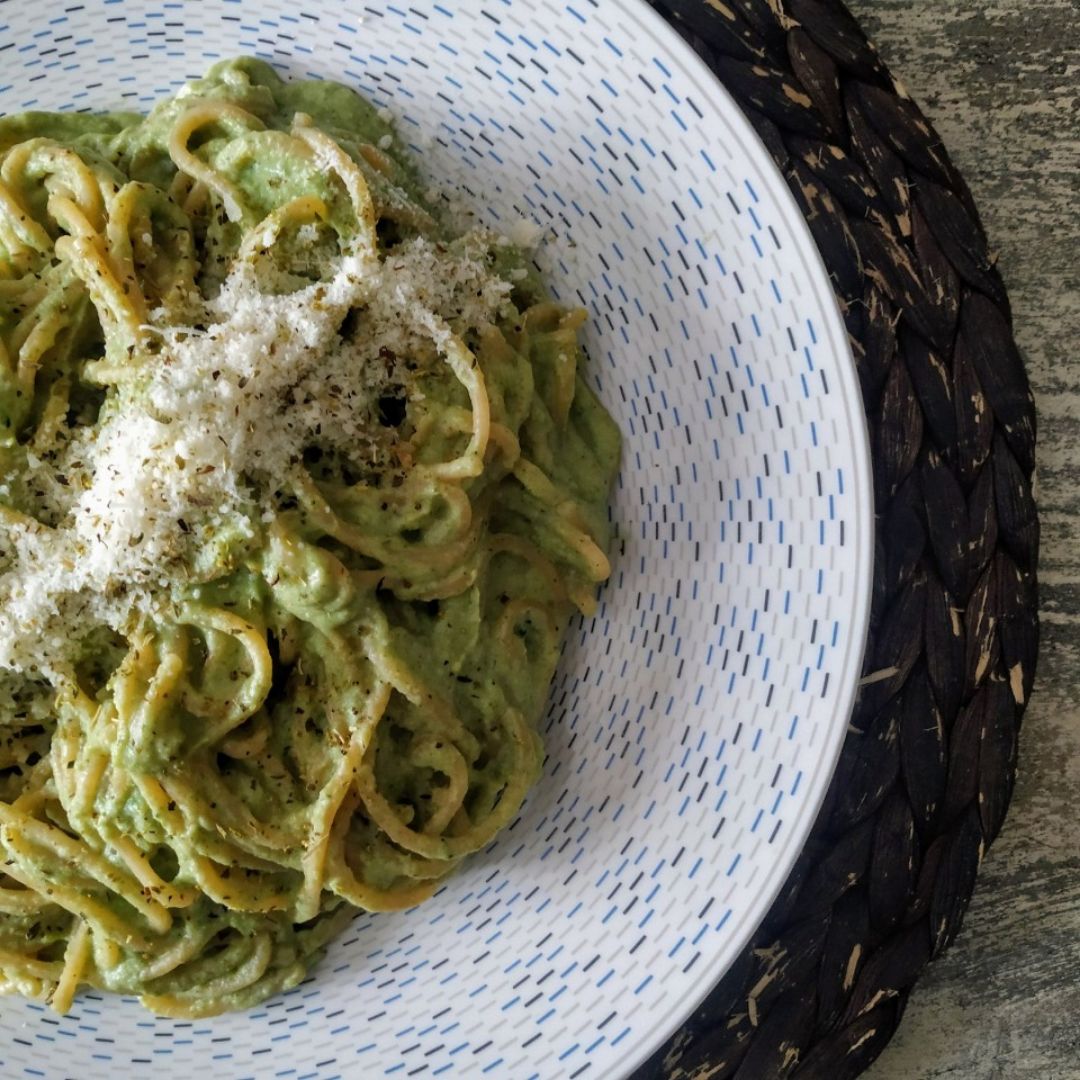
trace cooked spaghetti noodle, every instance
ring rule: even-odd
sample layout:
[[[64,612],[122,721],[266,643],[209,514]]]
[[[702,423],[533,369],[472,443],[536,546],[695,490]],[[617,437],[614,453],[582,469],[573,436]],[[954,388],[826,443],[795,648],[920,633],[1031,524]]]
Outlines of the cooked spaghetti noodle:
[[[247,1006],[296,983],[357,908],[378,912],[415,905],[514,817],[543,760],[536,727],[572,610],[592,611],[595,586],[607,577],[607,498],[618,455],[618,432],[579,374],[581,313],[547,301],[519,249],[481,228],[456,229],[438,197],[425,195],[388,124],[348,89],[328,83],[284,83],[263,63],[243,59],[222,64],[147,116],[31,114],[0,119],[0,979],[0,988],[68,1008],[80,985],[137,995],[157,1014],[193,1017]]]

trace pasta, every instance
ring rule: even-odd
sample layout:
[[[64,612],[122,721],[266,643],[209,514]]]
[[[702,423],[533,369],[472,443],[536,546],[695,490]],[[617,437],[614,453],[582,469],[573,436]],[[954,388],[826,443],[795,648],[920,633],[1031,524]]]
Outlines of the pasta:
[[[264,63],[225,61],[147,116],[31,114],[0,119],[0,937],[0,988],[68,1009],[80,985],[136,995],[158,1015],[196,1017],[249,1006],[297,982],[354,912],[412,907],[515,816],[543,761],[537,726],[570,614],[593,611],[595,587],[609,575],[607,498],[619,455],[619,433],[580,375],[582,313],[549,301],[520,249],[475,224],[464,228],[442,198],[426,192],[388,124],[349,89],[329,83],[284,83]]]

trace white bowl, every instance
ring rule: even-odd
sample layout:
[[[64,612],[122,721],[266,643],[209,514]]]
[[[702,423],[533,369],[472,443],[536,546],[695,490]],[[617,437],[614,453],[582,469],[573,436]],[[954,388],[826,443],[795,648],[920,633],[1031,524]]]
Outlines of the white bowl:
[[[615,1076],[640,1063],[699,1001],[742,948],[790,869],[824,795],[852,707],[869,609],[872,511],[867,441],[855,370],[825,270],[785,184],[735,105],[687,47],[642,3],[399,0],[401,4],[309,0],[86,0],[86,4],[22,3],[0,6],[0,110],[147,107],[223,56],[256,53],[292,76],[340,79],[392,110],[432,179],[462,186],[482,215],[498,223],[521,211],[551,231],[541,254],[559,298],[589,308],[590,377],[625,432],[625,454],[612,511],[619,530],[614,574],[595,619],[572,628],[544,727],[550,761],[518,822],[425,904],[409,913],[359,917],[305,984],[251,1012],[191,1023],[154,1019],[134,1001],[84,993],[66,1018],[12,998],[0,1003],[0,1075],[10,1076],[194,1077],[342,1077],[404,1075]]]

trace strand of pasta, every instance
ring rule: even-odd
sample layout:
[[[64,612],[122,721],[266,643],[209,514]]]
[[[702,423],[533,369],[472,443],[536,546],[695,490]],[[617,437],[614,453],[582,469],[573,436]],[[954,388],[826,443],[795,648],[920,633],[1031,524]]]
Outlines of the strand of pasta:
[[[373,264],[376,255],[377,242],[375,209],[370,190],[358,167],[331,137],[311,125],[311,118],[297,113],[292,130],[293,135],[313,151],[317,160],[322,162],[340,178],[350,198],[358,227],[349,249],[353,253],[365,257]]]
[[[300,863],[305,882],[294,904],[294,918],[299,922],[307,921],[317,914],[320,896],[326,875],[327,854],[333,823],[339,812],[370,743],[375,728],[382,716],[390,698],[391,688],[388,683],[378,683],[367,696],[362,713],[358,716],[356,729],[351,731],[334,776],[322,789],[311,812],[308,840]],[[339,639],[336,645],[343,647]]]
[[[236,105],[222,101],[203,100],[181,113],[173,126],[168,141],[168,150],[176,168],[220,197],[230,221],[240,221],[244,216],[243,197],[237,188],[193,153],[187,146],[198,129],[211,125],[231,123],[243,129],[261,130],[265,125],[257,117]]]
[[[62,971],[50,999],[50,1004],[58,1013],[65,1013],[69,1010],[85,968],[91,954],[90,925],[84,920],[80,920],[69,938],[65,952]]]
[[[54,249],[58,258],[64,261],[84,285],[97,310],[105,331],[106,347],[106,359],[116,364],[137,355],[142,348],[145,335],[143,328],[148,320],[145,306],[140,299],[128,295],[114,265],[105,252],[101,233],[90,236],[61,236],[57,241]]]
[[[238,616],[223,609],[188,604],[181,613],[179,621],[181,625],[192,624],[229,636],[241,645],[251,667],[251,674],[242,681],[240,690],[233,695],[232,705],[204,733],[194,745],[193,749],[218,742],[255,713],[267,695],[273,677],[272,664],[264,633]]]
[[[45,229],[33,219],[12,190],[10,184],[0,173],[0,239],[6,250],[9,258],[15,258],[28,252],[44,254],[52,249],[52,241]]]

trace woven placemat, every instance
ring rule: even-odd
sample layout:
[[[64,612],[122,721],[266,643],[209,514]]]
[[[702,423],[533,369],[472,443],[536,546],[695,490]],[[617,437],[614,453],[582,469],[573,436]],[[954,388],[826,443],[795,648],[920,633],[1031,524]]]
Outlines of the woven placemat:
[[[855,1077],[880,1053],[900,1021],[908,993],[921,972],[956,937],[981,859],[1002,825],[1013,787],[1019,724],[1032,684],[1037,651],[1036,572],[1039,531],[1031,489],[1036,419],[1024,367],[1012,337],[1009,302],[969,191],[927,120],[891,75],[847,9],[835,0],[654,0],[733,94],[765,143],[802,208],[832,277],[853,346],[871,435],[877,520],[871,629],[861,692],[832,787],[805,851],[753,942],[686,1024],[638,1074],[643,1077],[767,1080]]]

